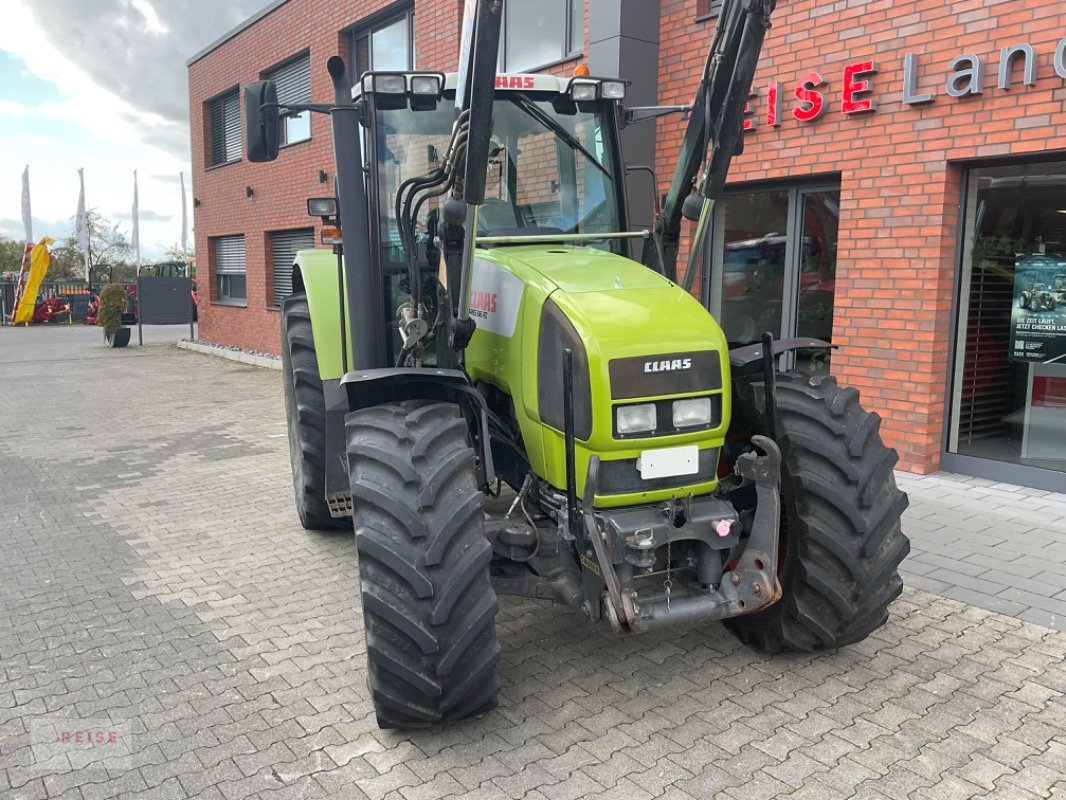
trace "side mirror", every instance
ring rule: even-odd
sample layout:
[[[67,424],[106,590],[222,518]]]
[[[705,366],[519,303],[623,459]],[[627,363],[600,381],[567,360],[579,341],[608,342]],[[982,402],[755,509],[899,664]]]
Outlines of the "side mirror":
[[[279,120],[276,84],[272,81],[259,81],[247,85],[244,91],[246,142],[246,155],[250,162],[268,162],[276,159],[279,147]]]

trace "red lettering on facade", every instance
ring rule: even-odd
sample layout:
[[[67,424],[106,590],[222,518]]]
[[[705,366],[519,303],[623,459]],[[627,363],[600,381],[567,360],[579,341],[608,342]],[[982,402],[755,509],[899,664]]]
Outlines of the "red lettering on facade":
[[[873,90],[870,81],[865,77],[875,75],[878,71],[875,63],[871,61],[865,61],[845,66],[843,72],[843,94],[841,109],[844,114],[853,114],[871,112],[876,109],[876,101],[868,96]]]
[[[757,91],[753,88],[749,91],[748,98],[748,102],[745,102],[742,127],[743,131],[750,131],[755,129],[756,125],[751,101],[757,97]]]
[[[825,80],[818,72],[813,71],[802,75],[795,89],[795,95],[804,105],[793,109],[793,117],[802,122],[812,121],[818,118],[824,112],[825,106],[824,95],[816,89],[827,84]]]
[[[780,112],[780,83],[775,80],[769,82],[767,86],[767,101],[766,124],[771,127],[777,127],[781,125]]]

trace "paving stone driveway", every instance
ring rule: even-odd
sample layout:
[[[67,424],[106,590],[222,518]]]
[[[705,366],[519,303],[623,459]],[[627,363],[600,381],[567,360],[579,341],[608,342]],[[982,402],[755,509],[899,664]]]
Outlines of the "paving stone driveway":
[[[206,797],[484,798],[935,798],[1066,796],[1066,634],[912,589],[895,604],[890,624],[862,644],[837,653],[766,658],[741,646],[718,624],[621,639],[542,603],[503,598],[500,619],[503,688],[498,711],[453,728],[412,734],[378,731],[369,707],[352,536],[306,534],[293,515],[278,374],[156,345],[116,353],[55,334],[0,331],[0,798]],[[106,730],[116,741],[56,744],[58,730]]]

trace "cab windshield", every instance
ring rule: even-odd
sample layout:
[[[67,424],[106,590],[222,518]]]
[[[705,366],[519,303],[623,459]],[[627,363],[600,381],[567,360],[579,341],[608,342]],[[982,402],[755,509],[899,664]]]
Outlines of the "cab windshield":
[[[478,236],[568,233],[609,233],[621,230],[614,162],[609,146],[612,106],[608,103],[574,103],[564,96],[541,93],[499,92],[495,98],[493,134],[490,141],[485,200],[479,215]],[[448,148],[455,114],[454,102],[446,96],[432,110],[375,110],[378,171],[375,178],[384,265],[398,265],[404,262],[394,205],[397,190],[406,179],[427,174],[440,166]],[[423,268],[436,268],[434,245],[445,195],[425,201],[418,214],[416,231],[417,261]],[[598,245],[608,249],[619,244],[606,240]]]

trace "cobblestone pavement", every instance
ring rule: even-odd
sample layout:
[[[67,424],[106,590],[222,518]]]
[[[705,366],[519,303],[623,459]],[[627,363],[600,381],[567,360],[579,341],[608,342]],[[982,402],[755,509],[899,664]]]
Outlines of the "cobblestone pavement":
[[[913,550],[901,571],[908,585],[1066,632],[1066,495],[942,472],[930,476],[898,475],[899,486],[909,493],[911,504],[904,519]]]
[[[766,658],[740,645],[718,623],[622,639],[541,603],[504,598],[499,620],[503,690],[497,711],[452,728],[411,734],[378,731],[368,704],[352,536],[305,534],[293,514],[278,374],[157,345],[115,353],[97,344],[0,330],[0,732],[0,798],[318,798],[653,798],[1047,798],[1066,794],[1066,634],[911,588],[895,603],[890,623],[863,643],[837,653]],[[94,744],[61,741],[56,732],[84,730]]]

